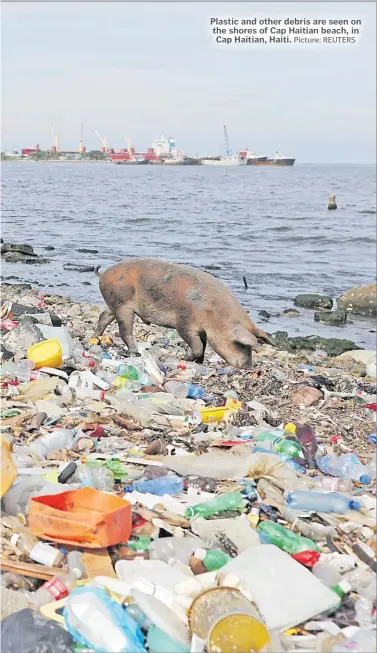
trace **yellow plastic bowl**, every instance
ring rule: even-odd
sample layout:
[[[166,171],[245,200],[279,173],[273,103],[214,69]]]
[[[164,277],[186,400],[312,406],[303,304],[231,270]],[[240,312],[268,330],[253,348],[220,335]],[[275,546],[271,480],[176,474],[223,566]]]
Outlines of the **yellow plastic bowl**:
[[[51,339],[36,343],[36,344],[29,348],[27,353],[28,359],[34,363],[36,369],[43,367],[60,368],[63,362],[62,349],[59,341]]]

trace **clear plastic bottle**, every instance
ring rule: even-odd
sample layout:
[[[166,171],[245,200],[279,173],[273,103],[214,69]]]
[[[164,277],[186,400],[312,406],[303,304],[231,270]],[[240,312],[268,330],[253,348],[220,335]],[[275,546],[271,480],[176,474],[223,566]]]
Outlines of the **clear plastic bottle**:
[[[318,492],[312,491],[298,490],[289,492],[286,500],[289,507],[296,510],[306,510],[325,513],[332,512],[342,514],[349,510],[359,510],[361,505],[358,501],[347,498],[345,495],[335,492]]]
[[[180,494],[183,490],[183,480],[177,476],[173,475],[168,475],[152,480],[138,481],[133,484],[133,489],[137,491],[137,492],[154,494],[158,496],[163,496],[164,494],[175,495]]]
[[[244,509],[245,505],[245,501],[241,492],[234,491],[225,493],[211,500],[193,506],[189,506],[185,511],[185,516],[189,518],[198,515],[205,517],[210,517],[216,514],[230,510],[236,510],[240,511]]]
[[[319,476],[313,477],[307,476],[304,482],[306,486],[310,489],[316,490],[318,492],[322,491],[325,492],[339,492],[345,494],[351,494],[354,485],[352,480],[333,477],[323,476]]]
[[[34,440],[30,447],[34,451],[41,457],[46,458],[52,451],[59,451],[63,449],[69,449],[72,447],[74,439],[77,433],[76,429],[62,429],[57,429],[49,433]]]
[[[164,388],[166,392],[172,394],[176,398],[184,398],[188,397],[189,392],[187,384],[181,382],[171,381],[166,381]]]
[[[14,533],[10,540],[10,544],[20,550],[24,559],[32,561],[49,566],[59,567],[64,559],[64,554],[56,548],[48,544],[41,542],[36,538],[29,534],[24,534]]]
[[[181,370],[193,370],[197,373],[202,375],[206,374],[208,370],[205,366],[192,362],[182,360],[178,360],[174,358],[169,358],[164,361],[164,364],[167,368]]]
[[[75,483],[81,483],[82,487],[90,487],[102,491],[112,491],[114,488],[114,477],[111,471],[105,466],[100,464],[88,465],[79,461],[77,464],[77,468],[73,476],[71,477],[70,482]]]
[[[354,454],[342,454],[340,457],[327,455],[322,457],[317,460],[317,467],[324,473],[332,476],[350,479],[359,483],[367,485],[371,482],[370,471],[367,466],[363,465]]]
[[[58,601],[67,597],[70,592],[77,586],[77,582],[81,576],[78,569],[76,569],[63,579],[56,576],[42,585],[31,598],[31,603],[38,608],[53,602],[54,601]]]
[[[83,552],[74,550],[67,553],[67,568],[70,573],[74,573],[78,578],[83,578],[86,574],[85,567],[82,561]]]
[[[191,537],[177,538],[179,537],[165,537],[154,540],[149,547],[149,555],[150,559],[157,559],[170,564],[178,562],[188,565],[191,556],[195,548],[200,544],[202,544],[201,540]]]
[[[308,538],[299,535],[279,524],[271,521],[264,521],[259,523],[257,530],[267,536],[269,542],[280,548],[290,554],[294,554],[309,550],[314,551],[319,551],[318,547],[316,543]]]
[[[361,629],[355,633],[352,637],[346,639],[334,645],[331,650],[332,653],[362,653],[371,652],[376,650],[376,634],[375,630],[365,630]]]

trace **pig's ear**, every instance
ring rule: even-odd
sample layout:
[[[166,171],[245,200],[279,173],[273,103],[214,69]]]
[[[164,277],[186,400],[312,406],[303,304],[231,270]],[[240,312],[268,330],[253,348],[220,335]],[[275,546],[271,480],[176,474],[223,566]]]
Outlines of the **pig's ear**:
[[[255,336],[248,330],[242,326],[236,326],[231,330],[232,341],[240,343],[246,346],[255,347],[257,344],[257,340]]]

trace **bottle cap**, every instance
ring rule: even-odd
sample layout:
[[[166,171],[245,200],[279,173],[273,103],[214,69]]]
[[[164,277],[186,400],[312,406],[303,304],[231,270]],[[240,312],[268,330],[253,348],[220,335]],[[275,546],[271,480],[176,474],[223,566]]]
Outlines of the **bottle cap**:
[[[349,507],[352,510],[360,510],[361,505],[359,501],[355,500],[350,500]]]
[[[362,475],[360,478],[360,483],[367,485],[369,485],[371,482],[371,478],[367,475]]]
[[[193,554],[195,558],[201,561],[203,561],[205,558],[207,554],[207,551],[203,548],[198,548],[197,550],[196,548]]]

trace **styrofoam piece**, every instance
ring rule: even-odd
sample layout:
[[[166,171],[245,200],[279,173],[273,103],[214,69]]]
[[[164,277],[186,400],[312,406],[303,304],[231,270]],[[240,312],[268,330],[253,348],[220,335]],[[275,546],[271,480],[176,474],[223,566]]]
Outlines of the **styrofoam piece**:
[[[328,588],[306,568],[292,558],[288,554],[271,544],[264,544],[251,547],[229,562],[219,571],[219,575],[234,573],[247,583],[250,592],[269,630],[284,630],[301,623],[321,613],[336,607],[339,603],[339,598],[336,593]]]

